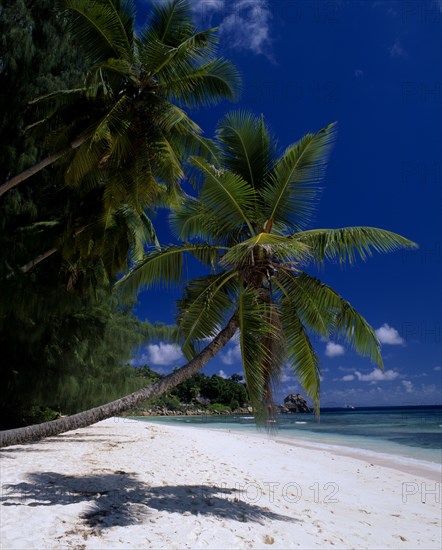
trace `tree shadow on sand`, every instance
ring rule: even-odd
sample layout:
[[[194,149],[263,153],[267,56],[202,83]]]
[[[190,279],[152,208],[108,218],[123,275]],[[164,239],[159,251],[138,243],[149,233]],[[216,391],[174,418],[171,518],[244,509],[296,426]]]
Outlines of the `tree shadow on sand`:
[[[30,473],[27,482],[7,485],[3,483],[1,501],[3,506],[42,506],[65,505],[84,502],[88,502],[89,506],[80,516],[87,526],[101,529],[116,526],[125,526],[143,523],[154,510],[163,512],[212,516],[244,522],[255,522],[262,523],[266,520],[292,522],[299,522],[303,520],[278,514],[258,504],[259,499],[265,506],[264,495],[257,499],[255,490],[252,503],[246,491],[233,488],[198,485],[150,486],[136,479],[136,474],[118,471],[108,474],[81,476],[70,476],[52,472]]]

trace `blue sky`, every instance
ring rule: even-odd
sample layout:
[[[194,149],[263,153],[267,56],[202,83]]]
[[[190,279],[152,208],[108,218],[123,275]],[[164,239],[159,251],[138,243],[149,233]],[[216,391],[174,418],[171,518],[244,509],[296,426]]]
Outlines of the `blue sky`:
[[[204,129],[207,136],[212,136],[217,120],[230,110],[239,106],[264,115],[283,149],[309,131],[315,131],[333,121],[338,121],[338,139],[333,152],[319,207],[312,227],[377,226],[399,233],[420,244],[419,251],[376,256],[353,267],[327,266],[319,276],[350,301],[378,332],[386,370],[381,371],[337,342],[314,341],[322,366],[322,405],[387,405],[441,403],[442,360],[441,355],[441,261],[442,113],[441,67],[442,39],[442,0],[235,0],[193,0],[196,20],[203,26],[219,26],[221,53],[233,61],[242,73],[244,89],[238,106],[226,103],[217,107],[195,111],[192,115]],[[181,294],[178,290],[141,292],[136,312],[140,318],[173,322],[174,300]],[[179,350],[160,341],[141,350],[139,360],[164,373],[184,362]],[[228,375],[241,371],[238,346],[233,342],[206,367],[204,373]],[[293,374],[285,369],[278,398],[294,391],[302,391]],[[173,242],[164,215],[158,214],[155,223],[163,244]],[[138,0],[140,22],[151,3],[146,0]]]

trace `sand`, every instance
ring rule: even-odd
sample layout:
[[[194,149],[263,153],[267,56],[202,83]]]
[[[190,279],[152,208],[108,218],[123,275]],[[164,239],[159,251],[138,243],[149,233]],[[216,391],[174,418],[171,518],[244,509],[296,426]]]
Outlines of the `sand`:
[[[400,470],[380,456],[346,456],[336,450],[315,448],[301,441],[294,446],[265,436],[148,423],[115,418],[37,443],[6,448],[1,451],[1,549],[50,549],[71,548],[104,549],[145,548],[158,549],[210,548],[217,549],[272,548],[439,549],[441,535],[440,472],[415,463],[403,464]]]

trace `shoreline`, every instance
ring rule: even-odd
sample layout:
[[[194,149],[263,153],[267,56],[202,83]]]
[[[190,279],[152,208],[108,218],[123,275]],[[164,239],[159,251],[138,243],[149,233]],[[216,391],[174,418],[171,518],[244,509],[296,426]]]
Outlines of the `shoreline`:
[[[400,453],[400,448],[395,452],[386,451],[382,452],[351,444],[322,442],[320,438],[307,437],[300,431],[296,436],[277,433],[270,436],[264,432],[236,428],[232,426],[224,428],[214,428],[209,425],[189,424],[184,425],[174,421],[172,417],[157,416],[159,417],[126,417],[134,420],[146,423],[151,422],[155,425],[168,426],[179,428],[196,428],[200,430],[205,430],[215,433],[224,432],[228,433],[232,432],[252,437],[263,438],[267,440],[273,440],[284,444],[317,450],[326,450],[336,454],[370,462],[376,461],[380,465],[437,481],[441,481],[442,464],[439,462],[413,457]],[[442,460],[442,450],[439,456]],[[156,418],[162,418],[156,422]]]
[[[296,438],[278,434],[274,436],[263,433],[253,432],[253,433],[232,428],[211,428],[206,426],[202,427],[197,425],[191,426],[182,426],[175,424],[163,422],[159,425],[170,426],[179,429],[195,429],[202,430],[210,432],[214,435],[219,432],[226,433],[235,433],[248,437],[262,439],[266,441],[272,441],[286,445],[320,451],[327,451],[333,454],[363,461],[370,464],[374,462],[378,465],[402,472],[431,480],[436,482],[441,481],[442,469],[442,464],[397,454],[387,453],[382,453],[362,448],[336,444],[330,444],[303,438],[302,435]],[[133,420],[145,423],[149,423],[152,419],[144,420]],[[158,425],[153,420],[152,425]]]
[[[440,546],[440,505],[433,490],[438,484],[426,477],[354,457],[344,456],[331,449],[309,447],[257,434],[169,425],[126,418],[113,418],[91,426],[34,443],[5,448],[1,450],[2,508],[2,548],[9,550],[46,548],[123,549],[264,548],[402,548],[434,549]]]

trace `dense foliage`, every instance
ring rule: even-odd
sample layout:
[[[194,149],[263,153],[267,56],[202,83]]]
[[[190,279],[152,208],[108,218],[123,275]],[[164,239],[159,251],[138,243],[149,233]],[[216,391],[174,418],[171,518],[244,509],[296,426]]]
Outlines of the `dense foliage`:
[[[202,373],[197,373],[163,395],[155,399],[144,404],[143,408],[161,407],[171,410],[182,410],[190,405],[194,408],[214,410],[225,410],[232,411],[246,405],[249,401],[246,386],[242,381],[242,377],[237,375],[233,375],[229,378],[224,378],[217,375],[208,376]],[[152,380],[161,378],[158,374],[146,367],[142,369],[144,376],[150,376]]]
[[[100,264],[94,258],[79,265],[74,258],[63,260],[58,255],[52,256],[29,273],[23,273],[19,268],[47,249],[58,245],[65,228],[81,207],[81,196],[64,186],[61,168],[56,166],[34,176],[32,183],[24,183],[4,196],[0,202],[0,344],[2,355],[0,378],[0,428],[12,427],[47,418],[51,414],[48,408],[64,413],[75,412],[120,396],[139,387],[120,365],[130,358],[133,347],[144,337],[145,327],[131,315],[129,307],[121,307],[112,296]],[[4,178],[24,168],[46,153],[44,144],[24,129],[30,118],[29,101],[37,96],[75,85],[83,78],[86,69],[78,46],[71,36],[64,19],[50,0],[0,0],[0,176]]]
[[[151,12],[149,22],[141,33],[135,33],[135,4],[129,0],[60,1],[0,0],[0,183],[44,158],[50,159],[43,171],[40,167],[31,178],[19,178],[12,187],[0,186],[0,343],[2,350],[0,416],[3,429],[50,417],[48,407],[67,414],[113,400],[150,382],[123,365],[149,329],[132,316],[129,303],[121,305],[112,294],[111,281],[134,260],[141,258],[146,244],[156,240],[148,213],[159,204],[164,205],[178,192],[186,146],[205,148],[200,129],[186,114],[182,107],[213,103],[236,95],[239,80],[236,70],[228,61],[216,57],[214,30],[197,31],[192,23],[190,2],[179,0],[158,4]]]

